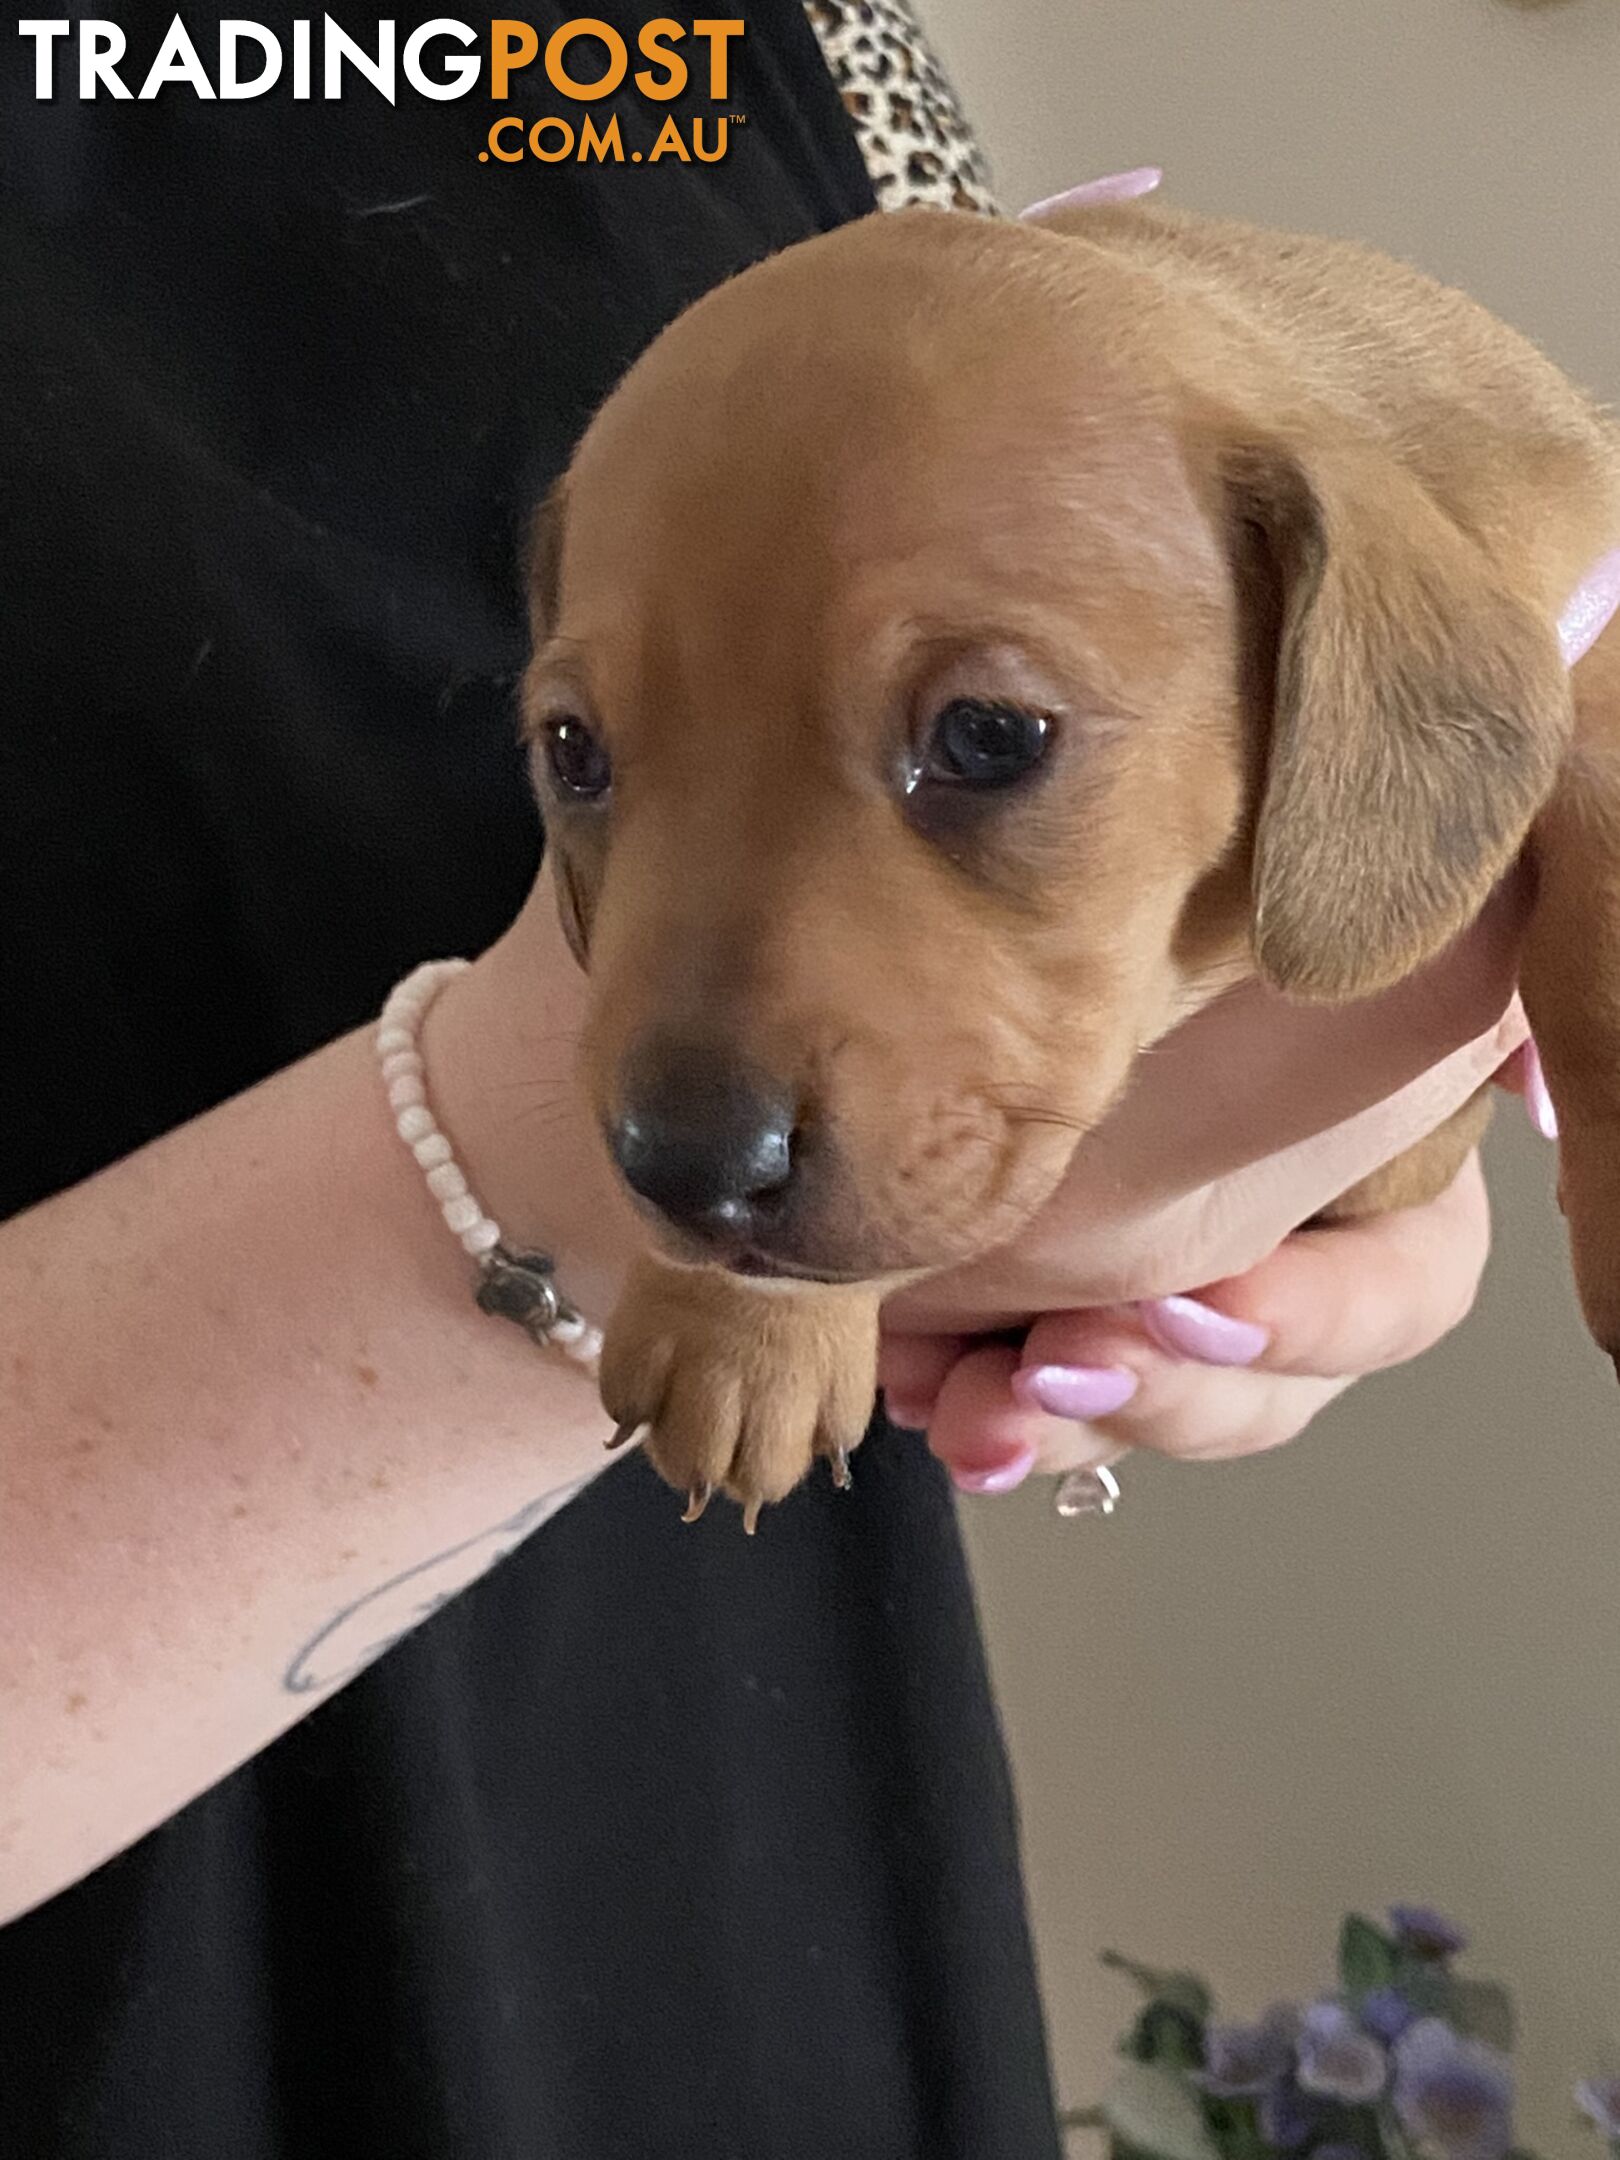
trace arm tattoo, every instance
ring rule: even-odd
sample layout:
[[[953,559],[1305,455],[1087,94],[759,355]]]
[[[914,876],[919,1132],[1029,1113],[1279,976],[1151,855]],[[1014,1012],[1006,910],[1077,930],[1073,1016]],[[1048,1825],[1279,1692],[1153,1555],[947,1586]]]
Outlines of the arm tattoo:
[[[343,1607],[299,1649],[284,1672],[283,1687],[294,1695],[331,1687],[352,1677],[472,1583],[565,1504],[586,1481],[579,1481],[534,1499],[509,1518],[405,1570]]]

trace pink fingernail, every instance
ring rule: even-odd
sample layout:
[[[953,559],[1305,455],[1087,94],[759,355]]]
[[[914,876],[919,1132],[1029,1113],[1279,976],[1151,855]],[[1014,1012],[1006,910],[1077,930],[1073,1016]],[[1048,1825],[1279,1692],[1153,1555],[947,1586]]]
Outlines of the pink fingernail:
[[[1121,1408],[1138,1391],[1138,1376],[1126,1368],[1047,1365],[1016,1371],[1011,1382],[1015,1397],[1025,1406],[1065,1420],[1085,1421],[1109,1415]]]
[[[1547,1086],[1539,1053],[1533,1041],[1527,1041],[1521,1053],[1524,1066],[1524,1098],[1527,1111],[1537,1130],[1548,1140],[1558,1139],[1558,1127],[1555,1109]]]
[[[1023,1446],[1001,1463],[992,1467],[973,1468],[950,1466],[950,1476],[958,1490],[971,1495],[998,1495],[1012,1491],[1022,1484],[1035,1466],[1036,1456],[1033,1447]]]
[[[933,1406],[909,1402],[889,1391],[884,1392],[885,1413],[891,1423],[902,1429],[910,1431],[926,1431]]]
[[[1620,549],[1601,558],[1584,577],[1564,609],[1557,627],[1565,665],[1572,668],[1596,641],[1620,607]]]
[[[1143,167],[1085,182],[1032,204],[1018,214],[1021,221],[1032,221],[1061,209],[1127,201],[1152,192],[1160,185],[1163,177],[1162,168]]]
[[[1241,1366],[1252,1364],[1263,1354],[1270,1340],[1268,1329],[1227,1315],[1190,1297],[1180,1295],[1146,1301],[1137,1308],[1146,1331],[1160,1347],[1175,1355],[1212,1365]]]

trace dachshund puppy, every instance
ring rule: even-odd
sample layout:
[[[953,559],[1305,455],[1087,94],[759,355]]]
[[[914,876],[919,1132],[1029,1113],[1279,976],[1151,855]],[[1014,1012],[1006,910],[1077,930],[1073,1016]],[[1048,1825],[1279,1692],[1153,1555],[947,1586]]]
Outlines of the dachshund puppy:
[[[872,1405],[879,1300],[891,1287],[1008,1241],[1046,1199],[1149,1045],[1208,1000],[1252,974],[1298,999],[1354,1001],[1398,982],[1458,935],[1526,849],[1537,881],[1521,983],[1562,1126],[1562,1192],[1587,1319],[1605,1350],[1620,1351],[1620,630],[1569,676],[1559,619],[1611,607],[1619,579],[1582,580],[1620,541],[1620,438],[1534,348],[1463,297],[1363,248],[1207,221],[1136,201],[1089,201],[1022,225],[930,210],[873,218],[787,251],[706,297],[659,338],[601,410],[540,524],[531,577],[536,644],[523,695],[566,930],[593,983],[586,1077],[611,1150],[654,1236],[607,1331],[603,1401],[695,1508],[723,1490],[753,1519],[825,1454],[842,1477]],[[1339,1204],[1345,1214],[1416,1202],[1448,1183],[1484,1121],[1478,1105]]]

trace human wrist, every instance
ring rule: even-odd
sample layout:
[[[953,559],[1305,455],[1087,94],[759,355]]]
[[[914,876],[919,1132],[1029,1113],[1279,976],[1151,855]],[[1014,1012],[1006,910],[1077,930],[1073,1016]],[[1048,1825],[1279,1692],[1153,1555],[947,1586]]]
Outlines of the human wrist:
[[[470,967],[445,985],[426,1016],[421,1033],[429,1100],[485,1213],[497,1222],[509,1247],[548,1252],[565,1296],[598,1325],[616,1302],[625,1268],[644,1241],[634,1214],[613,1173],[578,1076],[578,1041],[584,1015],[584,980],[561,936],[547,881],[543,879],[508,932]]]

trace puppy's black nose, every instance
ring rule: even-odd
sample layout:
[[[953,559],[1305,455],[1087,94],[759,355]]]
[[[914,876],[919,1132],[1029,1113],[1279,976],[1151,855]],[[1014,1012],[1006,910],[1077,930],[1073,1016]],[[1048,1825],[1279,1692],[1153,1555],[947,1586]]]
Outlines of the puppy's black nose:
[[[630,1188],[682,1229],[713,1238],[744,1238],[757,1222],[765,1205],[782,1194],[792,1178],[796,1106],[786,1091],[767,1078],[697,1050],[672,1047],[637,1057],[608,1137],[614,1159]]]

